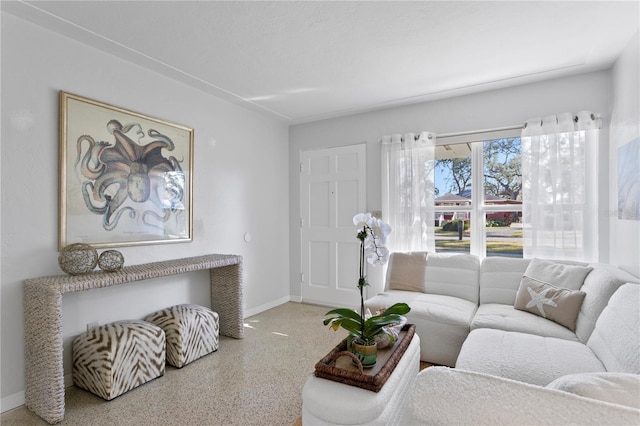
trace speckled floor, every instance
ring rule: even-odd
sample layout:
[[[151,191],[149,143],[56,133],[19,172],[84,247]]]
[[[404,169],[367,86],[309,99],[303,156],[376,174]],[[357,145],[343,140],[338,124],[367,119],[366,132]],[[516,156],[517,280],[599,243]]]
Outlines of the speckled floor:
[[[302,408],[301,390],[306,380],[313,372],[315,363],[346,336],[344,330],[334,331],[322,325],[322,319],[329,308],[289,302],[245,320],[245,338],[240,340],[222,337],[218,351],[179,369],[168,366],[165,375],[108,402],[75,387],[66,390],[66,411],[63,425],[254,425],[293,425],[301,414]],[[24,406],[1,414],[0,419],[1,425],[42,425],[47,424]]]

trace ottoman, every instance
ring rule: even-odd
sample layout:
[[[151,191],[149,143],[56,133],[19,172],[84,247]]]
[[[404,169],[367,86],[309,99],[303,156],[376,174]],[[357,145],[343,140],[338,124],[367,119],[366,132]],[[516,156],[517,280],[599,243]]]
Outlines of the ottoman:
[[[167,363],[177,368],[181,368],[191,362],[218,349],[219,335],[219,317],[217,313],[205,307],[193,304],[183,304],[174,306],[152,313],[144,319],[156,325],[164,330],[166,337],[166,357]]]
[[[135,320],[127,320],[106,324],[92,329],[74,339],[73,344],[73,368],[72,375],[74,385],[101,397],[106,400],[110,400],[153,379],[164,375],[165,369],[165,335],[162,329],[145,321]]]
[[[306,426],[317,425],[400,425],[405,402],[414,384],[419,371],[420,361],[420,342],[419,335],[415,334],[405,352],[393,371],[379,392],[374,392],[357,387],[313,376],[308,379],[302,390],[303,407],[302,414],[302,424]]]

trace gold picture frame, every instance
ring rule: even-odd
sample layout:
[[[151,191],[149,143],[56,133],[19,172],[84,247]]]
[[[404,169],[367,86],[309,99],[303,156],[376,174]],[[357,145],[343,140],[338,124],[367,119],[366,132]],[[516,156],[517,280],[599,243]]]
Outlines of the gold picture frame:
[[[86,243],[98,248],[167,243],[192,242],[193,149],[194,137],[193,129],[69,93],[59,91],[59,250],[72,243]]]

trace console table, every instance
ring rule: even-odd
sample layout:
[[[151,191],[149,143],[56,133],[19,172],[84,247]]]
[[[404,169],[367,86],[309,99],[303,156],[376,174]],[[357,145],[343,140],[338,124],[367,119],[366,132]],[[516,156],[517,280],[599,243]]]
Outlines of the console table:
[[[206,269],[210,269],[211,308],[219,314],[219,333],[234,338],[243,338],[242,256],[213,254],[208,255],[124,267],[120,271],[112,272],[98,271],[81,275],[58,275],[24,280],[25,380],[26,384],[25,395],[26,406],[49,423],[53,424],[64,420],[65,396],[63,362],[62,307],[62,294],[112,286]]]

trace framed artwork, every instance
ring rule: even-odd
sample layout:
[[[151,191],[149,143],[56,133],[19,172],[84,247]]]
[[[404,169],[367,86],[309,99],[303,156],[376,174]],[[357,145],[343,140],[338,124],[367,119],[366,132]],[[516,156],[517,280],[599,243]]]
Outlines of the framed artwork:
[[[640,215],[640,138],[636,138],[618,148],[617,166],[618,184],[618,218],[624,220],[631,220],[640,221]]]
[[[86,243],[98,248],[147,244],[190,242],[192,238],[193,129],[65,92],[59,91],[60,112],[59,120],[59,250],[72,243]]]

